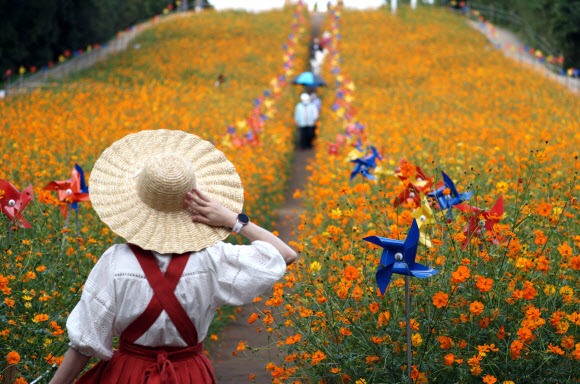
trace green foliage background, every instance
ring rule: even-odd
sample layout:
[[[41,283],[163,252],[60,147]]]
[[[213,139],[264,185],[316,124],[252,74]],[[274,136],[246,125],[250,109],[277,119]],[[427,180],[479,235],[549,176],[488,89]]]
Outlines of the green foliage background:
[[[104,43],[121,31],[138,22],[158,14],[171,2],[166,0],[7,0],[0,0],[0,70],[3,75],[7,69],[15,70],[21,66],[28,68],[35,66],[40,68],[49,62],[54,61],[66,50],[76,51],[96,43]]]
[[[521,17],[523,24],[537,35],[543,37],[554,45],[565,57],[564,68],[576,68],[580,67],[580,0],[479,0],[475,1],[466,1],[467,5],[471,5],[475,8],[477,4],[493,5],[494,7],[508,11],[512,11]],[[525,32],[522,30],[515,32]]]

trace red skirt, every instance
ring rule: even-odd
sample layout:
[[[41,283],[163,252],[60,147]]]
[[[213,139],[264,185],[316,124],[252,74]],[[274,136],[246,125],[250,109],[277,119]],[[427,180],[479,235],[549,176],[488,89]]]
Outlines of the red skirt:
[[[171,347],[146,347],[121,341],[119,348],[114,354],[110,361],[101,361],[78,379],[75,383],[80,384],[112,383],[125,384],[188,384],[215,384],[215,379],[212,367],[203,350],[203,342],[192,347],[181,348]]]

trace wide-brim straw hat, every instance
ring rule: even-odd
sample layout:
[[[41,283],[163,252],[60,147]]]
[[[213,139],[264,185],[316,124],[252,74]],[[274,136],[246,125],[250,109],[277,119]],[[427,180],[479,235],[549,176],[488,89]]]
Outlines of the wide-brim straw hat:
[[[241,180],[233,164],[212,144],[195,135],[176,130],[147,130],[131,134],[115,142],[100,155],[90,175],[90,197],[94,208],[103,222],[109,226],[113,232],[141,248],[162,253],[181,253],[197,251],[215,244],[228,236],[232,230],[224,227],[214,227],[192,221],[193,212],[184,202],[187,193],[195,187],[212,199],[238,214],[243,209],[243,189]]]

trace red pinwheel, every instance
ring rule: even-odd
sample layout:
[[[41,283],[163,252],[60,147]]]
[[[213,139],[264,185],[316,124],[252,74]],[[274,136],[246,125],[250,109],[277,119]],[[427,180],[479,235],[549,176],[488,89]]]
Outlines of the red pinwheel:
[[[53,181],[43,188],[45,190],[58,191],[58,196],[60,201],[65,201],[67,205],[60,206],[60,210],[66,220],[68,213],[68,203],[71,204],[73,209],[78,209],[78,202],[89,201],[88,189],[85,184],[84,179],[84,175],[80,166],[75,164],[75,168],[73,170],[71,179],[64,181]]]
[[[21,194],[8,180],[0,180],[0,190],[4,192],[0,196],[0,208],[8,218],[21,228],[31,228],[31,225],[26,221],[22,215],[22,212],[29,202],[33,200],[33,192],[32,185],[27,186]]]
[[[464,228],[463,232],[466,238],[463,243],[463,248],[466,248],[471,238],[476,237],[481,238],[485,233],[489,232],[493,233],[492,243],[497,245],[504,241],[503,237],[494,233],[493,230],[494,225],[500,221],[504,213],[503,197],[501,195],[490,210],[483,210],[479,208],[463,204],[454,205],[456,208],[465,213],[468,214],[468,222]]]
[[[328,144],[327,142],[328,148],[328,154],[331,155],[337,155],[338,153],[338,145],[335,143],[333,143],[329,142]]]
[[[415,201],[416,207],[421,205],[420,193],[426,194],[430,191],[432,184],[432,178],[426,176],[426,175],[419,166],[413,166],[404,159],[402,159],[399,166],[395,171],[395,175],[402,181],[405,187],[395,199],[393,204],[396,209],[401,204],[412,201]],[[401,170],[407,164],[414,168],[409,178]]]

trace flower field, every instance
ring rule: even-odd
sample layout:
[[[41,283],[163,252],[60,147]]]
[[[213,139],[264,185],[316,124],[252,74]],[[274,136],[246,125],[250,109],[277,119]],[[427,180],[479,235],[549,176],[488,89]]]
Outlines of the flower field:
[[[100,255],[110,244],[119,241],[98,219],[88,202],[80,202],[76,212],[70,208],[71,199],[60,201],[54,192],[42,189],[52,181],[70,179],[75,163],[84,168],[89,189],[91,168],[99,154],[113,142],[129,133],[147,129],[179,129],[196,134],[215,143],[236,165],[245,187],[245,211],[259,224],[271,228],[277,207],[282,203],[288,167],[293,157],[294,128],[291,119],[296,94],[288,86],[288,78],[303,68],[307,53],[304,10],[300,4],[295,8],[260,15],[234,12],[191,14],[147,30],[136,39],[132,48],[62,82],[51,84],[43,90],[0,100],[0,124],[3,128],[0,143],[0,178],[9,181],[20,191],[32,184],[33,198],[21,212],[31,229],[21,219],[11,222],[2,213],[0,237],[0,352],[3,362],[16,365],[18,384],[29,382],[60,362],[68,346],[65,331],[66,316],[79,299],[83,282]],[[0,201],[8,208],[7,188],[0,191]],[[221,73],[225,79],[219,87],[214,83]],[[60,209],[69,216],[65,221]]]
[[[308,186],[298,193],[305,202],[306,212],[301,218],[299,247],[303,258],[287,274],[267,303],[271,308],[248,319],[278,337],[278,347],[285,349],[285,363],[273,361],[267,366],[275,382],[302,383],[408,383],[499,383],[573,383],[580,379],[580,241],[578,165],[580,101],[564,89],[509,61],[455,15],[437,8],[401,9],[396,17],[383,10],[368,12],[333,10],[326,21],[334,39],[324,77],[334,85],[335,99],[324,103],[320,124],[320,134]],[[410,277],[411,321],[405,324],[405,277],[395,273],[386,285],[384,277],[397,256],[388,265],[380,247],[362,239],[374,236],[393,239],[382,244],[385,248],[400,246],[414,232],[414,222],[420,225],[421,234],[415,261],[436,270],[430,276]],[[407,367],[407,328],[410,332],[412,367]],[[462,204],[441,211],[447,201],[458,198]],[[442,180],[442,170],[452,180],[457,191]],[[377,290],[377,270],[385,292]]]

